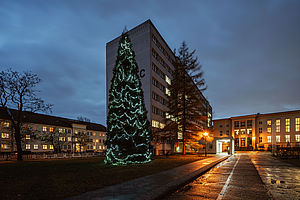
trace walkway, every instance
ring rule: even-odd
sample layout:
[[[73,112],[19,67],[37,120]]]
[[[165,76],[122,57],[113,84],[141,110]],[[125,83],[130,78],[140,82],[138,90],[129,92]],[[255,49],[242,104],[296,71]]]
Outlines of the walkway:
[[[116,199],[120,200],[137,199],[141,200],[154,199],[160,198],[163,195],[170,191],[173,191],[180,186],[184,185],[198,176],[211,168],[228,157],[229,156],[216,156],[212,157],[168,170],[159,173],[136,179],[120,184],[107,187],[97,190],[85,193],[81,195],[75,197],[69,198],[71,200],[92,199],[94,200],[99,199],[103,200]]]

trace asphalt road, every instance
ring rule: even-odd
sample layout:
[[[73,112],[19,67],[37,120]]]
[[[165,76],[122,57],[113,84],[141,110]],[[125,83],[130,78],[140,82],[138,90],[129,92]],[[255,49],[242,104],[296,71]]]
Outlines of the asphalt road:
[[[208,199],[241,200],[239,199],[255,200],[259,200],[272,199],[272,198],[266,186],[263,182],[256,168],[251,160],[256,158],[256,154],[252,153],[244,153],[232,156],[192,182],[186,185],[174,193],[165,198],[167,200],[173,200]]]

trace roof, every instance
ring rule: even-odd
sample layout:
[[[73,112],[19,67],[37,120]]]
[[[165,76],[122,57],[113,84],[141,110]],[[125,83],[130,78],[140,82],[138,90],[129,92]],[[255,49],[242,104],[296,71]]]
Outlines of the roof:
[[[279,112],[267,113],[263,114],[263,113],[252,114],[246,115],[236,116],[228,118],[218,119],[214,119],[213,121],[227,120],[232,119],[243,118],[256,117],[270,115],[278,115],[287,114],[291,114],[295,113],[300,112],[300,110],[294,110],[290,111],[283,111]]]
[[[44,114],[36,113],[25,111],[23,111],[24,117],[24,122],[27,123],[32,123],[49,125],[65,127],[72,128],[72,124],[77,124],[86,125],[86,129],[88,130],[99,131],[106,131],[106,127],[100,124],[88,122],[85,122],[77,120],[65,118],[54,116]],[[1,107],[0,110],[0,119],[3,119],[10,120],[9,116],[5,108]],[[13,116],[16,118],[17,114],[17,110],[13,109],[9,109]]]

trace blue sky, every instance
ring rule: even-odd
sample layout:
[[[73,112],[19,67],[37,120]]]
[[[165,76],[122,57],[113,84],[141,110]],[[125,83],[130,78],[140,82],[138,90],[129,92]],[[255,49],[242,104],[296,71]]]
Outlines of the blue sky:
[[[116,1],[54,0],[34,1],[0,0],[0,70],[11,68],[18,70],[30,70],[36,73],[41,77],[40,94],[48,103],[54,104],[53,115],[71,118],[82,116],[90,118],[94,122],[106,124],[105,110],[106,106],[105,79],[105,43],[120,35],[125,26],[130,29],[150,18],[172,49],[177,48],[184,39],[191,49],[195,49],[203,68],[204,74],[208,87],[204,94],[213,106],[214,118],[220,118],[245,114],[273,112],[300,109],[300,11],[300,1],[294,0],[253,0],[249,1],[237,0],[220,1],[215,0],[207,1],[202,0],[188,1]]]

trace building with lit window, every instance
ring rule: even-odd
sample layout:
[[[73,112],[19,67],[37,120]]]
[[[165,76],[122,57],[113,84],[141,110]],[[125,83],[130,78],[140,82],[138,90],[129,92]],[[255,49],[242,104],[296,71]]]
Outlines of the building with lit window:
[[[300,110],[294,110],[296,111],[279,112],[275,113],[259,114],[261,113],[250,115],[239,116],[223,119],[213,120],[213,126],[214,148],[217,153],[226,151],[230,146],[230,141],[233,141],[234,147],[231,149],[238,150],[271,150],[272,145],[281,146],[300,146]]]
[[[85,122],[53,116],[29,112],[24,112],[24,121],[21,133],[22,139],[22,147],[23,151],[35,153],[40,153],[53,152],[58,145],[62,153],[63,152],[67,152],[71,153],[76,152],[104,152],[106,148],[104,143],[106,139],[106,129],[103,125],[89,122]],[[12,125],[6,110],[0,107],[0,141],[1,145],[0,152],[16,152],[16,147],[13,136]],[[48,139],[51,135],[57,138],[55,145]],[[9,109],[13,116],[16,116],[16,111],[12,109]],[[82,141],[83,136],[86,140]]]
[[[147,116],[155,133],[157,129],[163,129],[166,123],[165,119],[169,109],[168,106],[168,95],[170,95],[169,85],[171,85],[173,66],[175,55],[159,32],[149,19],[147,21],[128,31],[128,34],[132,44],[135,54],[135,58],[140,70],[139,74],[141,79],[144,96],[145,105],[148,112]],[[108,95],[112,77],[113,76],[112,71],[116,62],[117,52],[120,37],[119,36],[106,44],[106,90]],[[178,138],[177,133],[174,133],[175,143],[169,138],[155,138],[156,142],[152,142],[155,154],[163,154],[169,151],[174,151],[180,142],[180,138]],[[208,112],[204,114],[208,116],[204,121],[205,126],[212,124],[211,117],[212,119],[212,109],[209,103],[199,90],[199,97]],[[107,94],[107,96],[107,109],[109,101]]]

